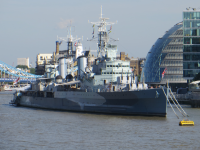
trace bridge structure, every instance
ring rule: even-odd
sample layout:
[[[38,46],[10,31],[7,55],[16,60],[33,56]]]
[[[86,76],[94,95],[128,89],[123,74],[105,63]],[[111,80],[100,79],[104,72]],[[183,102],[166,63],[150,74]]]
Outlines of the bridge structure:
[[[37,80],[36,79],[36,78],[40,78],[42,77],[41,75],[37,75],[29,73],[23,70],[21,70],[17,68],[11,66],[1,61],[0,62],[0,82],[13,82],[17,80],[18,78],[19,80],[19,82],[24,82],[29,83]]]

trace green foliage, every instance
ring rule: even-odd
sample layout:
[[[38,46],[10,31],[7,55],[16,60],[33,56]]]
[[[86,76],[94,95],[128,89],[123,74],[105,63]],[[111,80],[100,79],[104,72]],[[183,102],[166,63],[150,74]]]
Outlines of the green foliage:
[[[31,74],[35,74],[35,68],[30,68],[30,72]]]
[[[138,82],[140,82],[141,75],[140,77],[140,75],[136,76],[138,77]]]
[[[30,68],[28,69],[28,66],[24,65],[17,65],[16,68],[20,68],[25,69],[31,70],[30,71],[31,74],[35,74],[35,68]]]
[[[200,73],[198,73],[193,79],[193,81],[195,81],[200,80]]]
[[[17,65],[16,68],[28,69],[27,68],[29,67],[25,65]]]

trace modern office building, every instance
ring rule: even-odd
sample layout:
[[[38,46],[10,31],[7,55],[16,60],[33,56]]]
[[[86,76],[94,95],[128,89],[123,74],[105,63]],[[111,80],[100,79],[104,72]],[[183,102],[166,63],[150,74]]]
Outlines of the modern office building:
[[[143,80],[148,84],[166,84],[168,80],[168,82],[173,84],[180,83],[188,83],[186,82],[188,81],[183,78],[183,31],[182,26],[183,28],[183,23],[182,22],[175,24],[172,28],[165,32],[165,34],[157,40],[148,53],[146,57],[146,59],[142,73],[141,78],[142,82]]]
[[[184,10],[183,13],[183,37],[184,41],[183,46],[183,77],[189,81],[193,79],[195,75],[199,73],[200,71],[200,10],[196,10],[195,8],[186,8],[185,12]]]

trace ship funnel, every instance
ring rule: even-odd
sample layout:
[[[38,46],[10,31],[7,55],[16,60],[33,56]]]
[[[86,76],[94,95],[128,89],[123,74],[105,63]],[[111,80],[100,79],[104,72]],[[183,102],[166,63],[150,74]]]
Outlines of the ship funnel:
[[[59,41],[56,41],[56,55],[60,54],[59,53]]]
[[[79,57],[78,58],[78,76],[80,77],[84,76],[85,70],[87,66],[87,58],[85,56],[81,56]]]
[[[65,78],[66,72],[66,58],[62,57],[60,58],[59,59],[59,73],[62,78]]]

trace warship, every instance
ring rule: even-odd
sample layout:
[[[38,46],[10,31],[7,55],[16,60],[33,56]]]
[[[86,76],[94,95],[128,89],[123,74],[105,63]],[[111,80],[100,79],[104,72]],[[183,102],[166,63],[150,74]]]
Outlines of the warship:
[[[76,56],[71,46],[74,44],[70,33],[70,37],[68,40],[68,47],[67,54],[59,58],[54,54],[53,58],[55,63],[58,59],[58,66],[53,69],[46,72],[43,78],[38,78],[31,86],[28,90],[22,91],[17,91],[10,103],[20,106],[39,108],[58,110],[97,113],[110,114],[150,116],[161,116],[165,117],[167,113],[167,101],[165,93],[166,88],[149,88],[144,82],[139,83],[134,75],[132,68],[130,68],[130,61],[117,59],[117,52],[118,50],[117,45],[113,45],[108,42],[112,40],[109,36],[112,30],[112,26],[116,22],[107,22],[108,18],[102,17],[102,9],[100,19],[98,22],[91,22],[93,29],[93,36],[91,40],[97,40],[97,56],[93,61],[89,55],[86,55],[86,52]],[[96,25],[98,29],[97,37],[94,36],[94,31]],[[77,61],[77,72],[75,68],[76,67],[74,61]],[[111,27],[107,31],[107,26]],[[57,67],[60,71],[55,71]],[[76,71],[77,74],[73,73]]]

